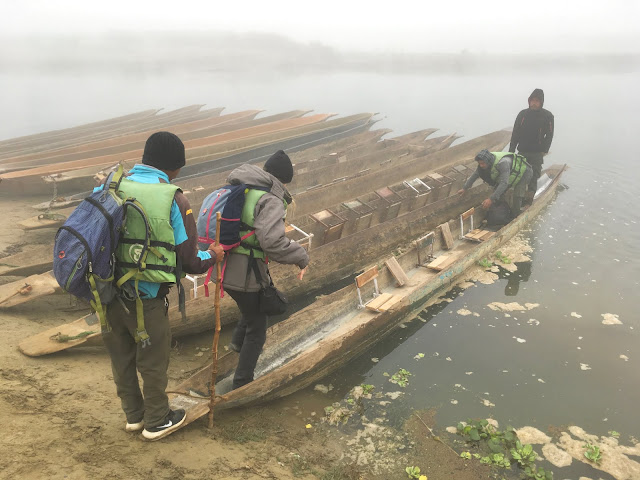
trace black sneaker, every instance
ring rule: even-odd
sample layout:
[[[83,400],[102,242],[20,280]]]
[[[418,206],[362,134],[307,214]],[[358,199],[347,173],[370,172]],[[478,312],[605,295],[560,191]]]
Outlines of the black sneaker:
[[[240,353],[241,349],[242,348],[232,342],[228,344],[228,346],[230,350],[231,350],[237,353]]]
[[[142,436],[147,440],[154,441],[163,438],[179,428],[184,422],[186,418],[185,409],[178,409],[176,410],[170,410],[163,423],[157,426],[145,428],[142,432]]]

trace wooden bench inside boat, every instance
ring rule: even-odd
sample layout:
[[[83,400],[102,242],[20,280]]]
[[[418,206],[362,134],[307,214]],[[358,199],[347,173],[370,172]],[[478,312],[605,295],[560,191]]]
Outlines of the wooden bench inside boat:
[[[496,232],[488,230],[479,229],[475,229],[465,234],[464,239],[477,242],[483,242],[489,239],[494,236]]]
[[[444,254],[439,256],[434,260],[427,265],[426,266],[431,269],[438,271],[441,271],[446,269],[458,260],[461,256],[461,252],[451,252],[453,253]]]
[[[383,312],[388,310],[401,301],[403,296],[386,293],[380,294],[377,282],[377,278],[379,273],[377,265],[372,267],[356,277],[355,280],[358,298],[358,308],[362,309],[363,308],[377,312]],[[361,287],[372,281],[374,282],[374,291],[373,298],[365,303],[362,299]]]

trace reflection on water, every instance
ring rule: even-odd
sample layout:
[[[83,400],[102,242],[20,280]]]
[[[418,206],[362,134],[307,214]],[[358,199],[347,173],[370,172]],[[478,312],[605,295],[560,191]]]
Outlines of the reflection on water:
[[[507,283],[505,287],[504,292],[505,296],[515,296],[518,294],[521,282],[527,282],[532,272],[532,262],[516,262],[517,271],[510,274],[507,278]],[[534,255],[529,255],[532,257]]]

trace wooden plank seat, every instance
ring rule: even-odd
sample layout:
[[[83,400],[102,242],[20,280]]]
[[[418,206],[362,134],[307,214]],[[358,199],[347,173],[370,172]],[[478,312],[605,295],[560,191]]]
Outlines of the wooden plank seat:
[[[461,254],[460,252],[456,253],[451,253],[442,255],[437,258],[427,265],[427,267],[437,271],[441,271],[447,268],[460,258]]]
[[[388,293],[383,293],[366,304],[366,308],[373,311],[378,312],[382,312],[390,310],[391,308],[402,300],[401,296]]]
[[[367,309],[378,312],[386,311],[403,299],[401,296],[387,293],[381,294],[380,293],[378,288],[377,279],[379,273],[377,265],[370,268],[355,278],[358,298],[358,308],[362,309],[366,307]],[[361,288],[372,280],[374,283],[374,290],[373,299],[364,303],[362,299]]]
[[[478,229],[474,229],[466,234],[463,238],[467,240],[478,242],[483,242],[489,239],[494,236],[496,232],[488,230]]]

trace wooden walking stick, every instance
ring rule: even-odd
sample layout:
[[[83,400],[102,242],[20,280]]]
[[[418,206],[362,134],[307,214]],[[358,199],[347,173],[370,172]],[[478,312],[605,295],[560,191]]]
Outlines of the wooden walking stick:
[[[217,261],[216,266],[216,279],[214,303],[215,317],[215,331],[213,340],[212,353],[211,394],[210,399],[208,419],[208,428],[213,429],[214,408],[215,398],[215,383],[217,375],[218,345],[220,328],[220,303],[221,281],[221,261]],[[216,212],[216,233],[215,240],[217,245],[219,244],[221,223],[221,212]]]

